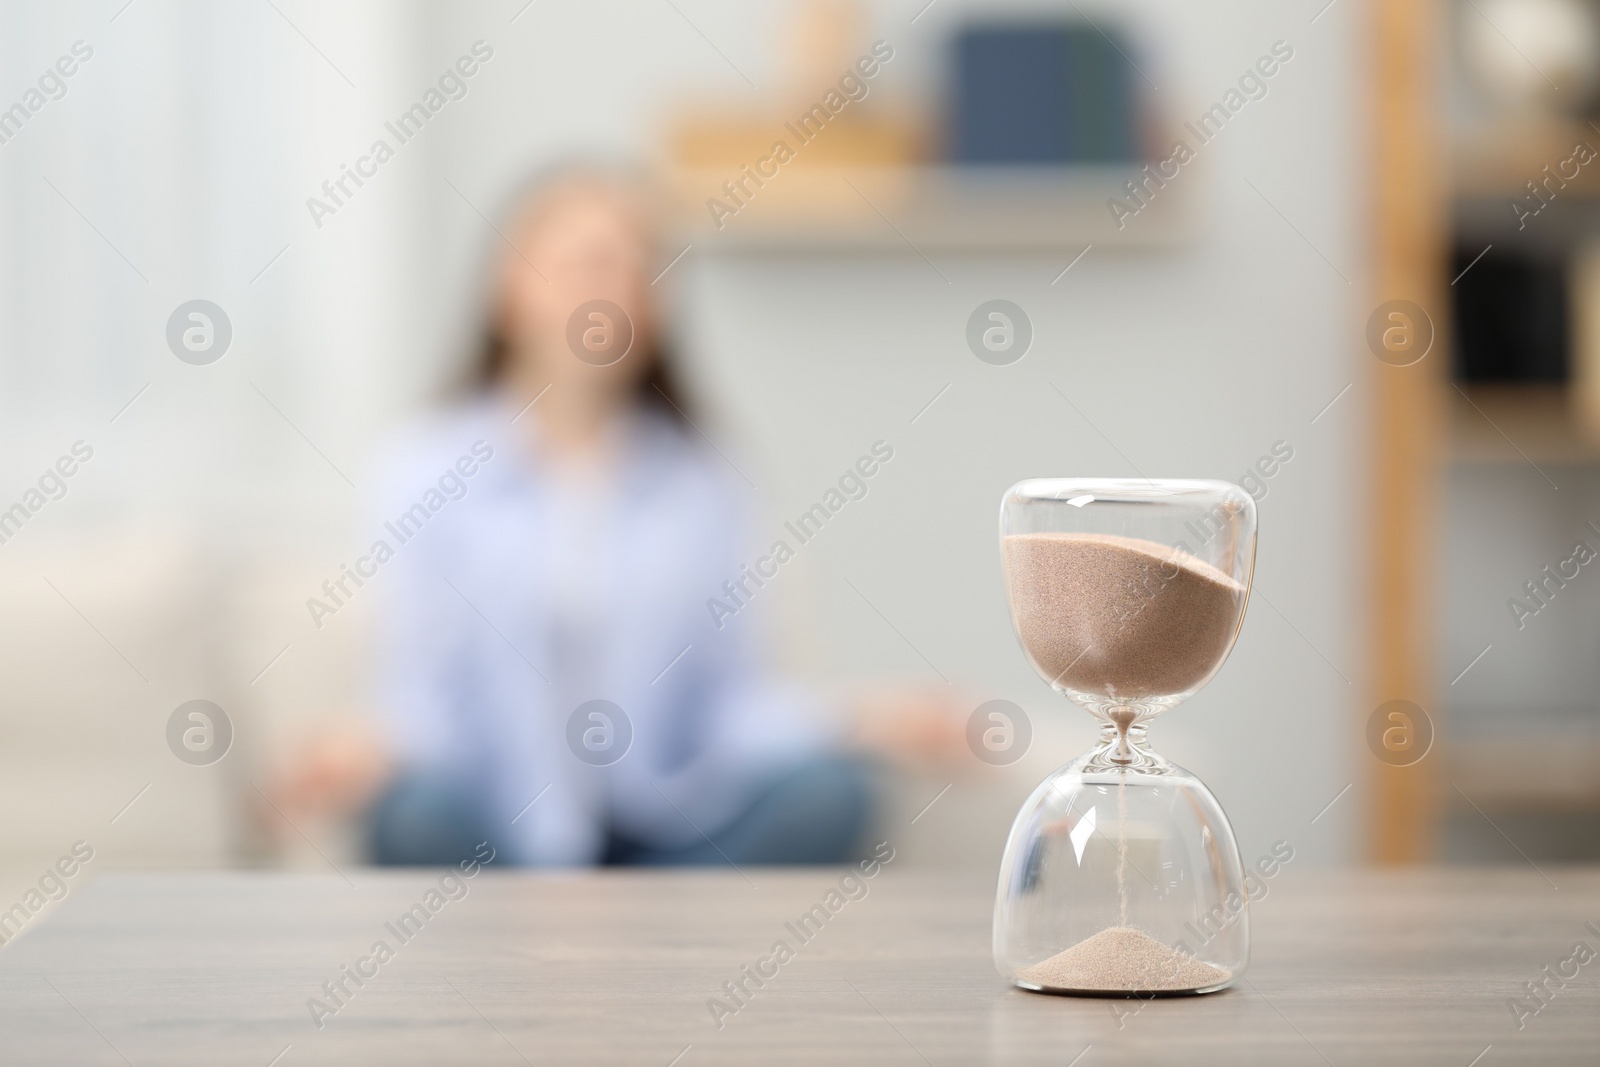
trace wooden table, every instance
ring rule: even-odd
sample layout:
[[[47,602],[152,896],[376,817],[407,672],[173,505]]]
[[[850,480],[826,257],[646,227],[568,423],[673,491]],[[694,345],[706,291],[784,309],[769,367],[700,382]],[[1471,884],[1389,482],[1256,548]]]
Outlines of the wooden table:
[[[839,883],[837,870],[542,874],[484,871],[430,915],[425,891],[440,884],[437,872],[348,872],[351,878],[255,872],[105,876],[0,952],[0,1063],[181,1065],[424,1064],[916,1064],[1438,1064],[1452,1067],[1600,1063],[1600,957],[1585,965],[1520,1031],[1506,1002],[1583,940],[1599,953],[1600,870],[1545,868],[1557,890],[1532,868],[1374,873],[1284,872],[1253,911],[1254,953],[1246,984],[1213,996],[1136,1002],[1041,996],[1008,989],[989,962],[991,880],[888,868],[868,883],[868,896],[848,902],[738,1010],[715,1025],[706,1002],[792,934],[787,927]],[[338,1004],[321,990],[349,964],[373,974],[315,1026],[308,998]],[[416,903],[429,918],[397,931],[390,926]],[[391,960],[361,962],[380,938],[394,950]]]

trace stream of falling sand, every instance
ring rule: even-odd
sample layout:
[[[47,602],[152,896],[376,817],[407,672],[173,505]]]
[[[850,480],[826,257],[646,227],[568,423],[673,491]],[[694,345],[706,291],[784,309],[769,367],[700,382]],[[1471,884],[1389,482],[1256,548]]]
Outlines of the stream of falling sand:
[[[1126,813],[1127,765],[1119,767],[1119,776],[1117,788],[1117,845],[1118,855],[1116,873],[1119,908],[1119,926],[1126,928],[1129,924],[1129,905],[1126,881]],[[1113,758],[1115,762],[1131,761],[1132,753],[1128,745],[1127,733],[1136,716],[1130,708],[1116,708],[1110,715],[1118,731],[1117,751]]]
[[[1122,768],[1117,789],[1118,805],[1118,855],[1116,876],[1119,902],[1119,926],[1125,928],[1129,926],[1129,906],[1126,882],[1126,768]]]

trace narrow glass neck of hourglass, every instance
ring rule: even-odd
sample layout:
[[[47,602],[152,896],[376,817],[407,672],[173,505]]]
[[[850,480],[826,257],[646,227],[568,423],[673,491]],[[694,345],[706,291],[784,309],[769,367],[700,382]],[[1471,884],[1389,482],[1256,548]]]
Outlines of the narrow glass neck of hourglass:
[[[1114,722],[1104,722],[1101,726],[1100,742],[1107,758],[1114,763],[1139,763],[1144,761],[1143,757],[1150,752],[1146,726],[1142,721],[1127,725],[1124,738],[1122,729]]]

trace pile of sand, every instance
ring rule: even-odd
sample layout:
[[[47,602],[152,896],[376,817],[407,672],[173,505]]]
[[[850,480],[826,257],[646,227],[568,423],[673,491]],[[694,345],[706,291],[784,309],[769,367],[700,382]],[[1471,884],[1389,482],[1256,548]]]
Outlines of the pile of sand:
[[[1049,989],[1085,991],[1166,992],[1194,991],[1219,985],[1232,979],[1231,972],[1205,963],[1184,952],[1172,948],[1133,927],[1111,927],[1045,960],[1018,972],[1017,977],[1023,981]]]

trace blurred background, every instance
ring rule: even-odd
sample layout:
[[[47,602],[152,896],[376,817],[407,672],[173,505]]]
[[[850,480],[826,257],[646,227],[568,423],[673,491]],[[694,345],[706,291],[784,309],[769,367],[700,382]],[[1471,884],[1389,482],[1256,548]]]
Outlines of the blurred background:
[[[995,501],[1021,477],[1076,474],[1242,478],[1283,444],[1293,456],[1261,484],[1256,593],[1234,656],[1208,688],[1153,728],[1155,747],[1202,776],[1229,811],[1247,859],[1286,839],[1304,866],[1370,862],[1522,862],[1600,857],[1600,576],[1546,580],[1600,524],[1600,160],[1600,14],[1582,0],[1409,4],[1147,0],[993,4],[964,0],[513,0],[477,3],[112,0],[0,6],[0,256],[0,508],[12,507],[79,441],[93,456],[0,544],[0,898],[9,901],[76,838],[94,842],[96,873],[120,867],[319,866],[360,861],[349,819],[284,820],[260,790],[305,739],[367,715],[371,598],[315,625],[305,603],[372,539],[362,485],[394,429],[438,405],[466,359],[506,198],[531,169],[575,154],[647,163],[676,197],[661,290],[704,434],[746,477],[759,536],[809,507],[877,439],[897,457],[762,596],[774,669],[825,692],[868,678],[948,683],[967,705],[1004,698],[1026,709],[1033,741],[1017,763],[895,773],[883,820],[909,864],[993,871],[1016,807],[1048,771],[1091,745],[1095,725],[1036,678],[1012,636],[999,575]],[[173,708],[195,698],[224,707],[235,731],[227,757],[206,767],[175,760],[164,733]],[[221,307],[232,329],[223,358],[201,366],[175,359],[166,326],[176,307],[199,298]],[[968,317],[994,298],[1020,306],[1033,332],[1024,358],[996,366],[968,347]],[[1422,708],[1432,741],[1407,767],[1368,743],[1373,710],[1396,698]],[[1406,366],[1367,343],[1379,306],[1395,299],[1420,308],[1433,344]],[[492,57],[403,145],[386,130],[479,42]],[[885,54],[879,72],[812,140],[788,132],[862,56]],[[752,196],[725,191],[780,138],[798,149]],[[337,202],[324,191],[381,137],[398,149]]]

